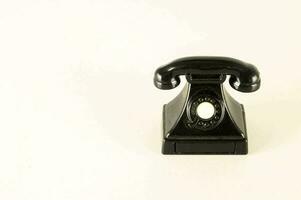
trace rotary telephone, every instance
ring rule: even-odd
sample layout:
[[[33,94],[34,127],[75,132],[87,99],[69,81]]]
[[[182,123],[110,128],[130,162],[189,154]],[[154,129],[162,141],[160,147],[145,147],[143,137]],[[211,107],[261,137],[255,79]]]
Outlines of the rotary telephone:
[[[242,92],[253,92],[259,89],[261,80],[257,69],[254,65],[246,63],[236,59],[225,57],[199,57],[189,57],[178,59],[164,66],[158,68],[155,72],[154,79],[154,83],[157,88],[165,90],[176,88],[180,83],[180,75],[186,76],[187,82],[183,89],[177,97],[163,107],[163,137],[162,154],[248,154],[248,143],[244,107],[230,96],[223,86],[226,76],[230,75],[229,84],[236,90]]]

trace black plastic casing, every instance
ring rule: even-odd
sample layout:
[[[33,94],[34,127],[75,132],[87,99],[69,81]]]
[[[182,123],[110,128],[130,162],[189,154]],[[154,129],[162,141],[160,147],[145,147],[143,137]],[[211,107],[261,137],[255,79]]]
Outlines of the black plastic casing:
[[[161,67],[155,72],[154,83],[160,89],[171,89],[180,84],[179,75],[185,75],[188,82],[180,94],[174,99],[163,107],[163,133],[162,154],[248,154],[248,141],[245,114],[243,105],[239,103],[230,96],[223,87],[223,83],[226,79],[226,75],[230,75],[230,85],[235,89],[242,92],[253,92],[260,88],[260,80],[259,73],[255,66],[235,59],[222,57],[190,57],[179,59],[165,66]],[[214,115],[208,119],[203,119],[197,115],[196,108],[203,102],[208,102],[214,105],[215,111]]]

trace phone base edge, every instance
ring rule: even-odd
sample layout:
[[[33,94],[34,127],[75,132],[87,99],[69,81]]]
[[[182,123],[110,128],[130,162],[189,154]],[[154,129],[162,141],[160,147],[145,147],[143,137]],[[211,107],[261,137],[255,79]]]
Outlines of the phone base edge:
[[[168,140],[164,139],[162,145],[162,154],[166,155],[170,155],[177,154],[177,155],[182,154],[200,155],[204,154],[204,155],[208,154],[219,155],[244,155],[248,154],[248,143],[247,139],[241,140],[207,140],[209,141],[203,140],[198,141],[176,140]]]

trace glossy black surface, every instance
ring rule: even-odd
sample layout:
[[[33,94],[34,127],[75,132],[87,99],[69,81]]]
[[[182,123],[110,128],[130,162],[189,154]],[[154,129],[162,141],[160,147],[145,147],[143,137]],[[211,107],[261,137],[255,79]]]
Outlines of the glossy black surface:
[[[230,75],[230,84],[234,89],[244,92],[253,92],[260,88],[260,80],[259,73],[255,66],[232,58],[218,57],[190,57],[177,60],[156,70],[154,78],[154,85],[160,89],[171,89],[176,87],[180,82],[179,75],[185,75],[188,82],[180,94],[173,100],[164,106],[163,111],[163,139],[162,154],[247,154],[248,150],[247,141],[247,133],[245,119],[245,115],[243,106],[233,99],[225,90],[222,83],[226,80],[226,75]],[[196,114],[196,108],[203,102],[207,102],[212,104],[215,109],[214,115],[208,119],[203,119]]]
[[[243,92],[252,92],[257,90],[260,86],[260,80],[259,73],[256,67],[251,64],[235,59],[226,57],[204,57],[201,56],[197,57],[189,57],[178,59],[168,64],[157,69],[155,73],[154,82],[155,86],[160,89],[171,89],[176,87],[180,82],[179,75],[195,74],[200,75],[210,75],[214,74],[231,75],[229,82],[232,87],[237,90]]]

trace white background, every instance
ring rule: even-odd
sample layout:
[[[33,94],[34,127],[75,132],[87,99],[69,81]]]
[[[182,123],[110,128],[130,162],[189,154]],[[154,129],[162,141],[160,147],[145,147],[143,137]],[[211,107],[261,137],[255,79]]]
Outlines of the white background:
[[[60,1],[56,0],[0,0],[0,200],[21,200],[138,199],[168,199],[177,200],[190,199],[247,199],[301,199],[300,187],[301,171],[300,155],[301,151],[300,94],[301,6],[299,0],[205,1],[107,0]],[[155,88],[152,81],[155,69],[179,57],[198,55],[212,55],[233,57],[255,64],[261,72],[262,86],[258,92],[247,94],[236,92],[225,83],[231,95],[246,106],[250,154],[246,156],[188,156],[161,156],[161,118],[162,106],[176,96],[184,85],[169,91],[162,91]]]

